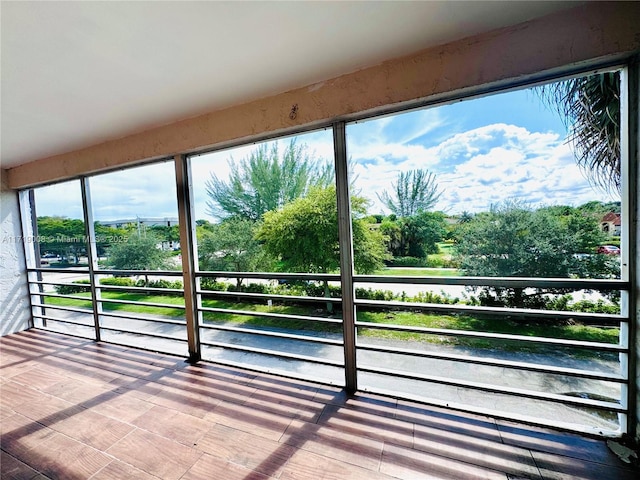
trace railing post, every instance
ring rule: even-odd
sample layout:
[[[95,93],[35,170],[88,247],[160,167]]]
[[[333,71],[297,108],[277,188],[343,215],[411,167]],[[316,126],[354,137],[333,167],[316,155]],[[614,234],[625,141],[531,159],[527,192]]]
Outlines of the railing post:
[[[355,291],[353,279],[354,273],[352,231],[348,163],[346,149],[346,126],[344,122],[339,122],[333,125],[335,170],[337,197],[338,229],[340,252],[340,266],[342,301],[343,333],[345,369],[345,382],[346,390],[352,393],[357,390],[356,337],[355,321],[356,317],[355,304]]]
[[[95,338],[97,342],[101,341],[100,322],[100,316],[102,312],[101,291],[99,286],[99,282],[95,275],[96,270],[98,270],[98,257],[97,246],[93,216],[89,180],[86,176],[80,179],[85,230],[85,243],[87,251],[88,264],[90,279],[90,285],[92,300],[92,307],[94,320]]]
[[[197,250],[195,230],[195,224],[192,218],[193,207],[192,196],[192,185],[188,162],[183,154],[174,156],[178,210],[184,293],[189,362],[194,363],[201,359],[201,348],[199,336],[199,314],[197,306],[197,280],[195,276],[197,258]]]
[[[31,313],[29,327],[34,327],[34,315],[38,307],[41,314],[43,325],[46,326],[45,309],[43,305],[42,296],[32,294],[32,287],[31,282],[34,276],[36,281],[42,281],[42,273],[39,271],[35,273],[27,271],[29,268],[41,268],[39,245],[36,245],[37,237],[37,220],[35,202],[35,197],[33,189],[19,191],[19,207],[21,224],[22,238],[23,245],[27,270],[26,274],[29,292],[29,297],[31,309]],[[42,284],[38,284],[38,291],[42,294],[44,290]],[[34,303],[34,297],[38,300]]]

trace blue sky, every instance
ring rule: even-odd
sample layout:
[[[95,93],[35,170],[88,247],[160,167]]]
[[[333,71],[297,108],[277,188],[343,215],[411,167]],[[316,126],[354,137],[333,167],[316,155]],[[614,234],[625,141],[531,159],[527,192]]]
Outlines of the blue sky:
[[[485,211],[493,204],[516,197],[534,206],[564,204],[576,206],[591,200],[618,200],[591,186],[577,166],[566,138],[567,132],[558,114],[546,107],[533,90],[520,90],[354,123],[347,126],[347,152],[355,166],[356,192],[370,199],[370,213],[388,213],[375,194],[392,189],[392,183],[400,172],[421,168],[434,172],[442,195],[435,208],[451,214]],[[95,220],[103,220],[142,217],[177,217],[173,164],[168,162],[92,177],[91,184]],[[213,172],[221,178],[228,176],[230,157],[237,161],[247,156],[256,145],[192,157],[195,210],[195,218],[213,219],[206,214],[205,182]],[[38,189],[36,194],[38,215],[53,215],[63,212],[71,218],[81,218],[79,183],[71,183]],[[298,136],[298,143],[304,143],[315,157],[331,160],[333,154],[332,135],[330,129]],[[289,139],[280,139],[282,148]]]

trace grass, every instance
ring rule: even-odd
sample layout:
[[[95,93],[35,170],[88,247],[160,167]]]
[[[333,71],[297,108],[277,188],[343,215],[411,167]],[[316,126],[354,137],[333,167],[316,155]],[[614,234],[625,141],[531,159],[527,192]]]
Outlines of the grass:
[[[393,267],[391,268],[386,268],[376,271],[374,275],[391,276],[457,276],[461,273],[456,269],[426,268],[413,268]]]
[[[447,315],[408,311],[370,311],[358,310],[357,320],[377,324],[390,324],[430,328],[485,332],[609,343],[619,343],[619,332],[618,328],[602,328],[583,325],[557,325],[525,323],[514,320],[495,318],[479,318],[466,315]],[[184,310],[170,307],[184,304],[183,297],[164,295],[147,295],[136,293],[102,292],[103,309],[107,311],[117,311],[184,318]],[[525,346],[522,342],[504,341],[394,331],[371,328],[360,328],[358,332],[361,336],[418,342],[458,345],[476,348],[488,348],[524,352],[539,352],[543,350],[539,345]],[[241,314],[204,312],[203,317],[206,322],[219,324],[232,323],[240,326],[338,333],[343,329],[340,325],[306,320],[275,319]],[[213,299],[202,299],[203,307],[296,315],[327,317],[325,310],[307,306],[276,304],[272,306],[243,302]],[[91,300],[47,297],[46,304],[91,309]],[[109,303],[109,299],[164,304],[168,307]],[[74,295],[78,297],[90,297],[88,292]],[[595,355],[592,351],[584,355]]]

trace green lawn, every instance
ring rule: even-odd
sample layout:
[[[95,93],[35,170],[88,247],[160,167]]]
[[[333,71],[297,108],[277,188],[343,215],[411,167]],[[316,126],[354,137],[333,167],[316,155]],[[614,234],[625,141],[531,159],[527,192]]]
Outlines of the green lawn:
[[[523,335],[609,343],[618,343],[619,333],[618,328],[602,328],[580,325],[542,325],[526,323],[505,319],[477,318],[466,315],[453,315],[433,314],[411,311],[368,311],[358,310],[357,321],[381,324],[394,324],[408,326]],[[136,293],[102,292],[103,308],[107,311],[119,311],[184,318],[184,310],[170,307],[176,305],[185,305],[182,297],[163,295],[147,295]],[[425,335],[418,333],[361,328],[358,335],[399,340],[460,345],[478,348],[491,348],[522,351],[537,351],[541,349],[537,345],[525,346],[520,342],[509,342],[467,338],[459,338],[441,335]],[[275,319],[230,313],[205,312],[203,316],[205,321],[213,323],[234,323],[240,326],[256,326],[264,328],[275,328],[332,332],[338,333],[342,330],[340,325],[304,320]],[[328,315],[322,309],[297,305],[269,305],[213,299],[203,299],[203,307],[323,317]],[[90,300],[50,297],[45,300],[47,304],[91,309]],[[109,299],[165,304],[167,307],[133,305],[109,303]],[[90,293],[79,293],[76,297],[89,297]]]
[[[374,273],[375,275],[392,276],[459,276],[460,272],[456,269],[428,268],[414,268],[394,267],[386,268],[379,270]]]

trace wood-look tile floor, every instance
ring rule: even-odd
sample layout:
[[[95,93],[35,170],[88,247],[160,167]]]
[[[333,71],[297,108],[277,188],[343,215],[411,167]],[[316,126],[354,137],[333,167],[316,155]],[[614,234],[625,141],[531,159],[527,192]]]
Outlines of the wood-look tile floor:
[[[370,480],[415,479],[566,479],[623,480],[640,478],[607,449],[603,441],[433,408],[366,394],[348,395],[338,389],[205,363],[193,366],[176,357],[95,342],[37,330],[32,330],[0,338],[0,367],[1,479],[77,479],[256,480],[277,478],[284,480],[357,479]]]

